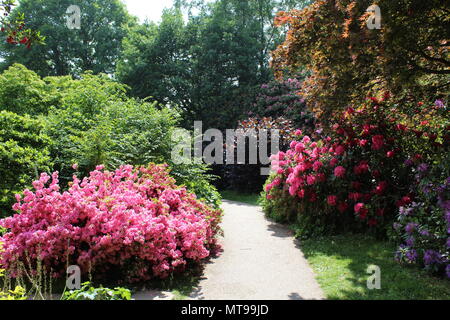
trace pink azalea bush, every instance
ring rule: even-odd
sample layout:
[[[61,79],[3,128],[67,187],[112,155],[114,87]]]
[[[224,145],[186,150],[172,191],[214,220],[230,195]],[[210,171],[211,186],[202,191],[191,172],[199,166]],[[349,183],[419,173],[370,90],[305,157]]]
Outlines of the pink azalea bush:
[[[23,197],[16,195],[17,203],[12,207],[18,214],[0,221],[0,225],[8,230],[0,239],[5,250],[0,259],[0,265],[14,276],[18,274],[17,265],[19,260],[35,267],[39,258],[46,270],[51,270],[55,276],[65,275],[66,265],[79,265],[83,273],[104,274],[108,271],[119,271],[120,275],[131,281],[145,280],[155,277],[165,278],[174,271],[182,269],[190,261],[199,261],[208,257],[218,249],[216,241],[222,212],[213,209],[197,199],[183,188],[177,187],[164,165],[151,165],[147,167],[122,166],[114,172],[104,171],[102,165],[81,181],[75,175],[67,191],[60,191],[57,171],[50,176],[43,173],[38,181],[33,182],[34,191],[24,190]]]

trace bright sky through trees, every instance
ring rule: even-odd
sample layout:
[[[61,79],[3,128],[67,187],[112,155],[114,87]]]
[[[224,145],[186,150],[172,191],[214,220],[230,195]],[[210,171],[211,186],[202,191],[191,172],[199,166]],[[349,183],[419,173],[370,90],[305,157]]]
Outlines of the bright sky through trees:
[[[173,0],[122,0],[127,6],[129,12],[133,15],[137,16],[142,23],[146,18],[152,21],[159,21],[161,17],[162,12],[164,8],[170,8],[173,4]]]

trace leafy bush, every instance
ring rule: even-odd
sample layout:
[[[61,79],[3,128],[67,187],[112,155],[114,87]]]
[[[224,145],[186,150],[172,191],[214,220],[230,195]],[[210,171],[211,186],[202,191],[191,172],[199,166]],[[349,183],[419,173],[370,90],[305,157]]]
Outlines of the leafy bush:
[[[158,163],[166,163],[170,165],[172,174],[178,184],[192,185],[188,181],[198,181],[195,188],[191,190],[195,192],[202,198],[207,195],[214,199],[219,196],[208,182],[213,178],[206,174],[207,166],[197,164],[183,165],[173,164],[171,154],[173,144],[172,135],[179,120],[179,115],[169,108],[160,108],[154,103],[147,103],[125,97],[126,87],[103,76],[95,76],[89,73],[85,73],[80,80],[74,80],[70,77],[49,77],[45,79],[54,92],[58,92],[60,104],[58,108],[53,108],[46,118],[45,131],[53,141],[51,155],[55,162],[54,170],[58,170],[63,187],[70,180],[73,172],[72,165],[77,163],[79,175],[86,176],[98,165],[103,164],[109,169],[113,169],[125,164],[136,165],[146,165],[151,162]]]
[[[129,289],[119,287],[112,289],[102,287],[98,288],[92,287],[91,282],[85,282],[79,290],[72,290],[68,292],[65,292],[61,300],[131,300],[131,293]]]
[[[164,166],[151,165],[147,167],[123,166],[113,172],[103,171],[101,166],[81,181],[75,176],[68,191],[61,193],[57,173],[51,177],[44,173],[39,180],[33,183],[35,191],[24,190],[24,198],[18,197],[18,202],[14,206],[14,210],[21,213],[0,221],[1,225],[9,230],[0,240],[4,243],[4,252],[1,257],[0,264],[13,276],[18,276],[18,261],[32,268],[40,265],[47,270],[51,270],[57,276],[64,276],[67,265],[78,265],[84,274],[89,272],[100,277],[107,273],[110,280],[115,275],[120,279],[131,281],[147,280],[153,277],[163,278],[178,270],[182,270],[188,261],[199,262],[212,254],[217,249],[216,240],[222,211],[213,209],[201,202],[183,188],[177,187]]]
[[[273,129],[279,130],[280,136],[280,151],[286,151],[294,136],[295,129],[301,129],[307,134],[313,133],[315,121],[313,114],[309,112],[303,98],[297,94],[301,84],[300,80],[293,78],[289,78],[281,81],[274,81],[261,85],[256,91],[255,97],[250,108],[249,117],[238,122],[237,130],[241,129],[246,133],[252,130],[257,134],[262,130],[269,131],[269,136],[267,150],[271,153],[271,146],[270,131]],[[267,177],[261,174],[261,169],[267,167],[267,165],[261,164],[248,164],[242,164],[215,166],[222,178],[223,182],[221,189],[229,189],[249,193],[259,193]],[[260,147],[258,143],[258,155]],[[236,144],[233,148],[237,149]]]
[[[79,163],[80,169],[85,175],[97,165],[102,164],[105,159],[105,148],[109,142],[107,138],[114,124],[112,123],[107,126],[99,119],[106,114],[106,109],[112,105],[121,105],[126,104],[127,100],[125,93],[126,87],[109,79],[106,75],[95,76],[89,73],[84,73],[80,79],[75,80],[70,77],[49,77],[45,78],[48,85],[57,97],[58,102],[50,111],[45,120],[45,132],[53,141],[51,152],[52,157],[55,161],[55,170],[59,171],[62,180],[71,178],[72,173],[70,168],[73,163]]]
[[[126,102],[116,101],[105,106],[95,115],[87,114],[79,110],[76,106],[61,110],[56,110],[47,118],[46,131],[54,142],[52,150],[52,155],[56,160],[55,168],[60,172],[63,179],[70,179],[72,173],[71,164],[78,164],[78,171],[85,176],[99,164],[104,164],[109,168],[114,168],[124,164],[143,165],[153,162],[163,163],[170,159],[171,145],[171,133],[175,128],[176,119],[168,109],[158,110],[153,104],[141,103],[131,100]]]
[[[5,110],[20,114],[30,114],[34,115],[41,114],[46,114],[52,103],[52,97],[44,81],[34,72],[19,64],[14,64],[6,70],[0,75],[0,110]]]
[[[11,112],[4,111],[0,111],[0,172],[1,180],[0,193],[0,216],[9,215],[14,199],[14,195],[22,191],[37,175],[39,171],[48,171],[51,166],[51,160],[49,156],[49,150],[50,142],[49,138],[42,133],[43,126],[41,121],[33,119],[26,115],[21,116]]]
[[[0,37],[6,37],[6,42],[10,45],[25,45],[29,50],[33,44],[44,44],[45,37],[41,36],[39,31],[33,30],[29,28],[28,22],[26,23],[25,19],[25,15],[19,11],[18,13],[14,12],[14,7],[18,4],[16,4],[15,0],[0,0],[0,11],[2,11],[2,15],[0,18]],[[15,13],[12,15],[10,14]]]
[[[222,199],[221,195],[215,187],[205,179],[195,180],[186,180],[183,184],[188,190],[196,195],[198,199],[202,201],[213,208],[219,209],[222,203]]]
[[[13,290],[9,290],[6,292],[0,291],[0,300],[25,300],[27,299],[25,289],[19,286],[18,286]]]
[[[266,199],[263,204],[266,214],[297,223],[303,236],[327,233],[338,233],[348,231],[359,231],[372,230],[383,237],[399,207],[408,205],[414,200],[415,194],[409,190],[414,174],[404,162],[408,159],[433,159],[448,152],[449,143],[448,134],[449,122],[445,115],[445,108],[441,108],[436,115],[440,120],[439,124],[420,126],[414,124],[413,119],[399,112],[397,106],[391,104],[387,94],[383,100],[374,98],[356,110],[350,108],[333,127],[336,133],[319,141],[312,141],[307,135],[300,141],[292,142],[289,150],[274,157],[273,168],[277,174],[271,177],[266,187]],[[434,108],[429,106],[424,111]]]
[[[401,244],[396,254],[397,260],[403,263],[411,264],[415,263],[424,267],[431,272],[438,274],[446,273],[448,278],[450,278],[450,165],[450,156],[448,152],[439,162],[430,166],[425,163],[421,163],[415,168],[416,176],[416,180],[410,189],[418,194],[414,203],[400,208],[397,220],[394,224],[394,229],[392,235],[395,241]]]

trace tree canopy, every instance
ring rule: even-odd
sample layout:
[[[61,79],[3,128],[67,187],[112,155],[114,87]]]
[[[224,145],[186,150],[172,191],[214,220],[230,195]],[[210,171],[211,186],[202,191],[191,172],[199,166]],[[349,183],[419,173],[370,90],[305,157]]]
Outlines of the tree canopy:
[[[11,17],[15,18],[22,12],[27,13],[27,25],[34,30],[39,30],[46,38],[44,46],[34,46],[27,50],[23,50],[9,43],[2,44],[0,48],[0,57],[4,58],[3,68],[7,67],[14,63],[20,63],[42,76],[59,75],[77,75],[86,70],[91,70],[95,73],[113,73],[115,69],[115,64],[120,52],[121,41],[126,34],[127,26],[133,24],[135,20],[129,16],[123,3],[118,0],[81,0],[76,2],[81,11],[81,22],[80,29],[69,29],[66,24],[68,16],[65,11],[74,3],[68,0],[21,0],[20,5],[11,12]]]
[[[281,8],[290,9],[295,1],[265,0],[240,1],[234,0],[220,0],[213,3],[177,1],[173,9],[164,12],[161,24],[148,23],[135,27],[124,41],[123,54],[118,64],[117,73],[118,79],[129,85],[133,95],[142,98],[153,97],[157,102],[169,104],[182,110],[185,116],[185,126],[192,126],[194,120],[202,120],[208,127],[225,128],[233,127],[240,116],[247,111],[256,88],[272,79],[268,63],[269,54],[283,38],[283,30],[275,28],[273,21],[276,11]],[[196,14],[190,14],[188,21],[184,21],[182,10],[191,10],[194,6],[197,10]]]
[[[380,0],[376,2],[381,11],[381,29],[369,29],[366,23],[371,13],[365,12],[373,1],[363,0],[319,0],[302,10],[294,10],[287,12],[280,12],[277,17],[277,25],[288,25],[289,29],[286,39],[274,52],[272,64],[279,77],[286,71],[308,70],[308,78],[303,85],[302,92],[313,106],[318,115],[329,116],[334,110],[346,108],[353,102],[359,102],[369,94],[379,91],[388,91],[395,94],[400,101],[405,101],[413,96],[429,99],[434,99],[448,92],[450,69],[449,47],[450,29],[449,1],[432,0],[428,1],[416,0]]]

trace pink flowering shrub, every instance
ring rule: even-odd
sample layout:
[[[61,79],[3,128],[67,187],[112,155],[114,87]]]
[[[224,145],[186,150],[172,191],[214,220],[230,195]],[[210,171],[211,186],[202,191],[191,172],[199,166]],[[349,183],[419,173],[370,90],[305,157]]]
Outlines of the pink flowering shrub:
[[[152,165],[145,167],[123,166],[113,172],[104,171],[102,165],[81,181],[75,175],[67,191],[62,192],[58,184],[58,172],[51,175],[42,174],[39,180],[33,183],[34,191],[25,190],[22,197],[17,195],[17,203],[12,207],[18,214],[0,221],[7,231],[0,239],[4,244],[4,252],[1,257],[0,266],[13,275],[17,275],[17,262],[21,261],[35,266],[37,259],[41,260],[46,270],[51,270],[55,276],[65,275],[66,266],[75,264],[79,266],[84,273],[91,271],[95,275],[102,275],[108,272],[119,273],[120,278],[130,281],[146,280],[155,277],[167,277],[170,273],[182,269],[189,261],[199,261],[208,257],[218,248],[216,241],[221,217],[221,212],[210,207],[196,199],[195,195],[188,193],[186,189],[177,187],[164,165]]]
[[[263,204],[265,212],[270,216],[282,221],[296,222],[300,234],[307,236],[316,234],[371,230],[385,236],[387,228],[392,227],[393,218],[398,212],[398,208],[411,204],[416,195],[409,187],[415,179],[410,164],[427,160],[431,161],[439,155],[449,151],[449,142],[448,135],[449,123],[444,110],[440,116],[441,121],[438,125],[428,126],[414,123],[412,119],[405,116],[396,111],[396,106],[390,104],[388,94],[382,99],[372,98],[368,103],[355,110],[350,108],[342,116],[338,122],[333,125],[333,134],[315,142],[308,136],[299,136],[297,140],[292,142],[289,150],[273,156],[272,166],[275,173],[268,181],[265,187],[266,199]]]

